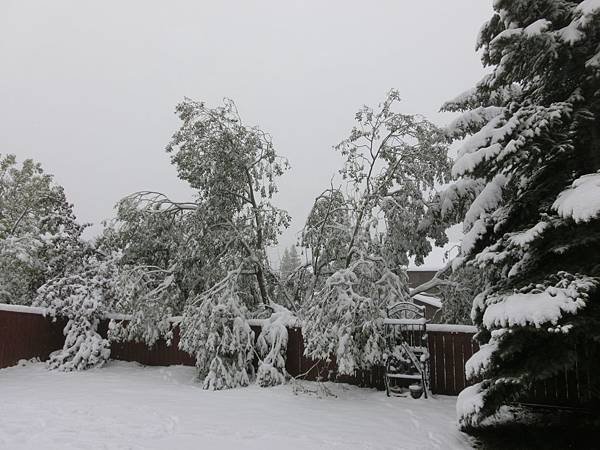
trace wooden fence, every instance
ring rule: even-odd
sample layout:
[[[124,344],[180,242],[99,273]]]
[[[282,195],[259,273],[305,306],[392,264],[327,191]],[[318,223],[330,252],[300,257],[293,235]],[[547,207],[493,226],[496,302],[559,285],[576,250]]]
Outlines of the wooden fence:
[[[42,315],[44,310],[33,308],[0,305],[0,368],[14,365],[21,359],[39,358],[44,361],[52,351],[62,348],[64,341],[63,331],[64,321],[52,322]],[[465,375],[465,363],[479,347],[473,342],[474,327],[465,326],[429,324],[427,333],[430,355],[430,379],[432,394],[456,395],[468,385]],[[311,360],[304,355],[304,342],[300,328],[289,328],[286,369],[290,375],[310,380],[324,379],[380,389],[384,389],[383,368],[377,367],[367,371],[359,371],[352,376],[338,375],[335,358],[328,362]],[[532,391],[528,402],[550,405],[575,406],[590,400],[590,373],[579,369],[566,371],[560,376],[536,385]],[[146,365],[171,365],[176,364],[195,365],[194,357],[178,349],[179,329],[175,327],[173,340],[170,346],[160,339],[151,349],[141,342],[111,342],[111,358],[120,360],[139,362]],[[99,334],[106,335],[108,321],[102,321]],[[261,327],[253,325],[254,332],[258,335]]]
[[[163,340],[158,340],[152,347],[148,347],[145,343],[132,341],[124,342],[111,342],[111,358],[124,361],[134,361],[145,365],[154,366],[181,365],[195,366],[195,358],[191,355],[183,351],[178,348],[180,338],[179,327],[175,326],[173,330],[173,338],[170,346]],[[108,324],[109,320],[105,320],[100,323],[98,331],[103,337],[107,337]]]
[[[469,384],[466,379],[465,370],[465,363],[479,348],[472,338],[475,333],[472,327],[462,326],[440,325],[433,324],[428,326],[428,341],[430,356],[430,381],[432,393],[442,393],[448,395],[457,395]]]
[[[475,332],[474,327],[430,324],[427,333],[430,355],[430,379],[432,394],[456,395],[468,385],[465,375],[465,363],[478,348],[477,344],[471,340]],[[300,328],[289,328],[288,333],[288,343],[286,369],[293,377],[304,373],[304,378],[309,380],[322,379],[333,379],[342,382],[380,389],[384,389],[384,367],[377,367],[367,371],[358,371],[354,376],[338,375],[335,359],[330,362],[315,361],[304,356],[304,342]]]
[[[0,368],[16,364],[19,360],[37,357],[46,360],[51,352],[61,348],[64,342],[63,330],[65,323],[61,321],[53,322],[43,316],[41,309],[22,307],[8,307],[4,305],[0,311]],[[428,336],[431,355],[431,385],[433,394],[457,395],[466,385],[464,370],[464,363],[478,348],[472,343],[473,327],[455,327],[444,325],[430,325]],[[304,355],[304,343],[301,328],[289,328],[288,333],[288,344],[286,368],[289,374],[296,377],[300,375],[307,380],[324,379],[383,389],[383,368],[379,367],[366,371],[359,371],[352,376],[338,374],[335,358],[329,362],[311,360]],[[178,349],[179,339],[179,329],[176,325],[173,331],[174,335],[170,347],[161,339],[150,348],[140,342],[111,342],[111,358],[120,360],[139,362],[146,365],[170,365],[174,364],[195,365],[195,357]],[[100,335],[106,336],[108,325],[107,320],[100,323],[99,330]],[[260,326],[253,325],[256,336],[260,331]]]

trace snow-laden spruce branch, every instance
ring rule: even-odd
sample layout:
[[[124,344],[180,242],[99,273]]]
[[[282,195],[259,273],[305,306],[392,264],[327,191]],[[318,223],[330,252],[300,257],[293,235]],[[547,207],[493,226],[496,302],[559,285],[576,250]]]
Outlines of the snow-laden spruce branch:
[[[527,399],[532,385],[562,374],[577,361],[579,369],[590,368],[596,385],[598,372],[589,363],[595,357],[577,355],[577,348],[598,355],[598,311],[595,305],[600,291],[600,269],[597,259],[600,237],[597,232],[600,216],[596,182],[600,164],[600,147],[598,91],[600,3],[595,0],[578,2],[554,1],[542,8],[533,0],[495,1],[493,17],[481,28],[477,43],[483,63],[491,69],[476,86],[443,106],[443,110],[459,113],[448,129],[448,136],[461,142],[452,170],[456,181],[439,199],[440,207],[434,221],[445,215],[464,221],[465,236],[461,246],[462,266],[478,270],[482,279],[482,288],[473,305],[472,318],[479,330],[476,336],[481,348],[467,364],[469,376],[479,376],[480,382],[461,393],[457,407],[461,427],[484,427],[501,407],[511,401]]]

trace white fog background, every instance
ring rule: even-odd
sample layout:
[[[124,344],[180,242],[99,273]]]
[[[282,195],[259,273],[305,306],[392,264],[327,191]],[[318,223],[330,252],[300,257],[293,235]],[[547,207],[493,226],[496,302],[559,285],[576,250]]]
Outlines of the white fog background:
[[[270,256],[277,262],[283,246],[294,244],[316,195],[322,191],[340,166],[340,159],[331,148],[350,132],[355,111],[363,104],[376,105],[391,87],[399,89],[402,97],[401,112],[422,114],[442,126],[452,117],[438,112],[442,103],[474,85],[484,72],[475,49],[476,33],[491,14],[491,3],[474,0],[384,1],[102,1],[26,1],[0,0],[0,153],[15,153],[19,159],[34,158],[63,185],[80,221],[95,223],[87,234],[90,238],[101,230],[100,220],[112,217],[115,201],[128,194],[145,188],[164,192],[175,199],[189,199],[191,191],[178,179],[164,148],[178,125],[173,107],[186,96],[216,106],[225,96],[234,99],[246,124],[256,124],[272,135],[277,152],[289,159],[292,169],[282,178],[275,204],[288,210],[294,221]],[[442,251],[428,258],[427,265],[440,265]]]

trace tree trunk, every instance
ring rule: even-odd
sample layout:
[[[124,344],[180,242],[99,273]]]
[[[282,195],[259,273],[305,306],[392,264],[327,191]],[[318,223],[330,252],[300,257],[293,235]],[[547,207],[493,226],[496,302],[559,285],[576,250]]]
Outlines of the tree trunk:
[[[266,253],[264,247],[263,237],[262,222],[256,201],[252,184],[252,179],[249,171],[246,168],[246,174],[251,205],[255,219],[256,231],[256,243],[259,255],[255,253],[254,257],[260,258],[260,261],[256,261],[256,276],[262,300],[265,305],[267,305],[271,303],[267,288],[267,285],[262,264],[266,261]]]

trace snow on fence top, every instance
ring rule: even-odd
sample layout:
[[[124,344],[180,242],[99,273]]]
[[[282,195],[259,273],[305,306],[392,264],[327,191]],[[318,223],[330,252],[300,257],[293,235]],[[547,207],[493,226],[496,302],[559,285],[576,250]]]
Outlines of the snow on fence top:
[[[443,324],[427,324],[428,331],[439,332],[476,333],[477,329],[475,326],[465,325]],[[22,313],[37,314],[45,316],[47,311],[46,308],[18,305],[4,304],[0,303],[0,311],[18,312]],[[424,323],[424,319],[385,319],[383,323],[392,324],[420,324]],[[131,320],[132,316],[128,314],[110,313],[106,315],[106,319],[119,320]],[[248,323],[253,326],[263,326],[267,319],[249,319]],[[172,324],[177,324],[182,321],[182,316],[174,316],[168,319]]]
[[[37,314],[45,316],[47,311],[46,308],[28,306],[20,305],[4,304],[0,303],[0,311],[18,312],[22,313]]]
[[[247,321],[250,326],[260,326],[260,327],[264,326],[267,321],[267,319],[248,319]]]
[[[6,304],[0,303],[0,311],[16,312],[23,313],[36,314],[46,316],[47,314],[47,309],[42,307],[35,307],[31,306],[19,305]],[[112,320],[132,320],[132,314],[113,313],[109,313],[104,316],[104,318]],[[175,316],[167,318],[170,323],[178,324],[182,320],[183,316]]]
[[[467,333],[477,333],[477,327],[470,325],[445,324],[427,324],[427,330],[435,332],[444,332]]]
[[[395,325],[421,325],[426,324],[427,320],[423,318],[419,319],[401,319],[388,318],[384,319],[384,324]]]

